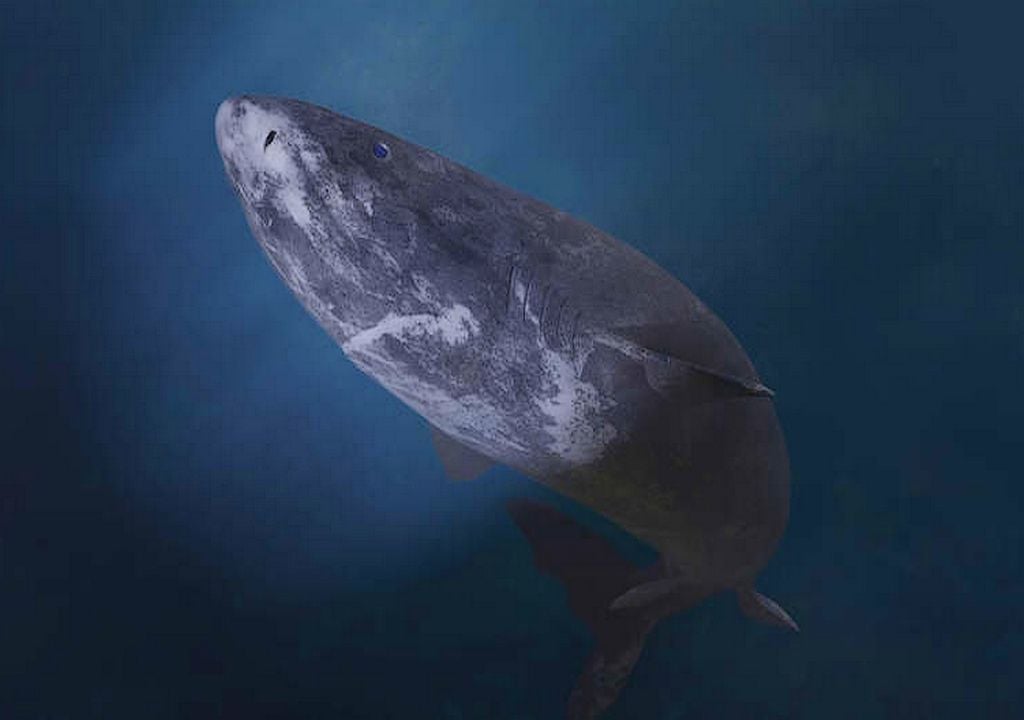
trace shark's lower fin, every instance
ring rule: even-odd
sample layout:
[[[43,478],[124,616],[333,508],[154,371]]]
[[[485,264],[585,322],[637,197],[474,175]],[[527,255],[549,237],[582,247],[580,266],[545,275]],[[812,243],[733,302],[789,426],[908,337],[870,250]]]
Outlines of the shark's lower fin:
[[[531,544],[535,567],[559,581],[565,587],[569,608],[588,626],[594,638],[594,647],[569,697],[568,714],[569,720],[590,720],[597,717],[613,703],[626,684],[642,652],[646,638],[661,618],[691,606],[704,597],[703,593],[670,595],[635,608],[611,609],[612,600],[627,592],[646,571],[625,558],[604,538],[552,507],[530,500],[516,500],[508,503],[509,514]]]
[[[542,572],[558,580],[565,588],[570,609],[593,630],[607,620],[609,603],[632,585],[641,568],[624,557],[607,540],[554,507],[528,499],[515,499],[507,503],[508,512],[531,546],[535,566]]]
[[[430,425],[433,444],[448,477],[453,480],[461,481],[474,479],[482,474],[495,464],[491,459],[455,440],[432,425]]]

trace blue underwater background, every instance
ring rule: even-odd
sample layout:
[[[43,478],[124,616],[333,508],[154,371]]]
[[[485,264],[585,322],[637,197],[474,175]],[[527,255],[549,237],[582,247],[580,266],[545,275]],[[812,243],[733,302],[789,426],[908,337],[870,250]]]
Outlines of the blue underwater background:
[[[504,511],[506,499],[524,495],[555,503],[630,547],[628,538],[507,468],[467,484],[446,481],[421,418],[356,370],[292,297],[258,250],[224,174],[213,138],[213,112],[226,95],[253,92],[301,97],[390,130],[592,222],[644,251],[688,284],[731,326],[772,388],[793,461],[793,501],[788,533],[759,584],[801,622],[799,636],[754,625],[724,596],[659,625],[610,718],[1024,718],[1024,486],[1020,466],[1024,420],[1024,14],[1018,3],[775,0],[650,2],[121,2],[7,2],[2,13],[0,316],[0,718],[412,718],[521,720],[558,717],[591,644],[585,626],[569,613],[559,584],[533,567],[530,548]]]

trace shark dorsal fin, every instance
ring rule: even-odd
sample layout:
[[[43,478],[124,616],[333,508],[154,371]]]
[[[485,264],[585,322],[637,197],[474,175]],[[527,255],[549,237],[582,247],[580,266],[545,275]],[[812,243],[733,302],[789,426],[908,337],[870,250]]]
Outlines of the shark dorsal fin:
[[[476,479],[494,465],[493,461],[489,458],[459,442],[435,427],[431,425],[431,435],[435,449],[448,477],[453,480],[462,481]]]

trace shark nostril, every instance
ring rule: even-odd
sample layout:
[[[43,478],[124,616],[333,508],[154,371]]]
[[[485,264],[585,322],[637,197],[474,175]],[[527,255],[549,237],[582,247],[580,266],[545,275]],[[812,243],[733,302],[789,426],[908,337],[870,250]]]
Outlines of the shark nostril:
[[[264,152],[269,146],[273,142],[277,135],[276,130],[271,130],[267,135],[264,142],[263,146]]]

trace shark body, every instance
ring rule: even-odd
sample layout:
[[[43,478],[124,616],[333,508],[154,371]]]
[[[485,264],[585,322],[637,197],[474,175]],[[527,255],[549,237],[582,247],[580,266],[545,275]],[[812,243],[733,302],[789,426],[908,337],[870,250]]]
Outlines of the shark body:
[[[796,629],[780,606],[754,590],[755,579],[774,551],[788,520],[790,479],[786,449],[769,390],[726,325],[684,285],[643,254],[589,224],[484,177],[440,155],[374,127],[298,100],[242,95],[224,101],[216,113],[216,137],[228,177],[236,190],[254,235],[286,285],[354,363],[425,419],[450,476],[471,479],[494,463],[510,466],[601,514],[661,552],[660,563],[617,581],[614,594],[600,598],[610,623],[638,628],[722,590],[735,591],[747,615]],[[573,696],[576,717],[590,717],[611,703],[585,675]],[[530,518],[547,517],[521,508],[516,520],[530,538]],[[636,657],[626,663],[619,659],[623,683]]]

